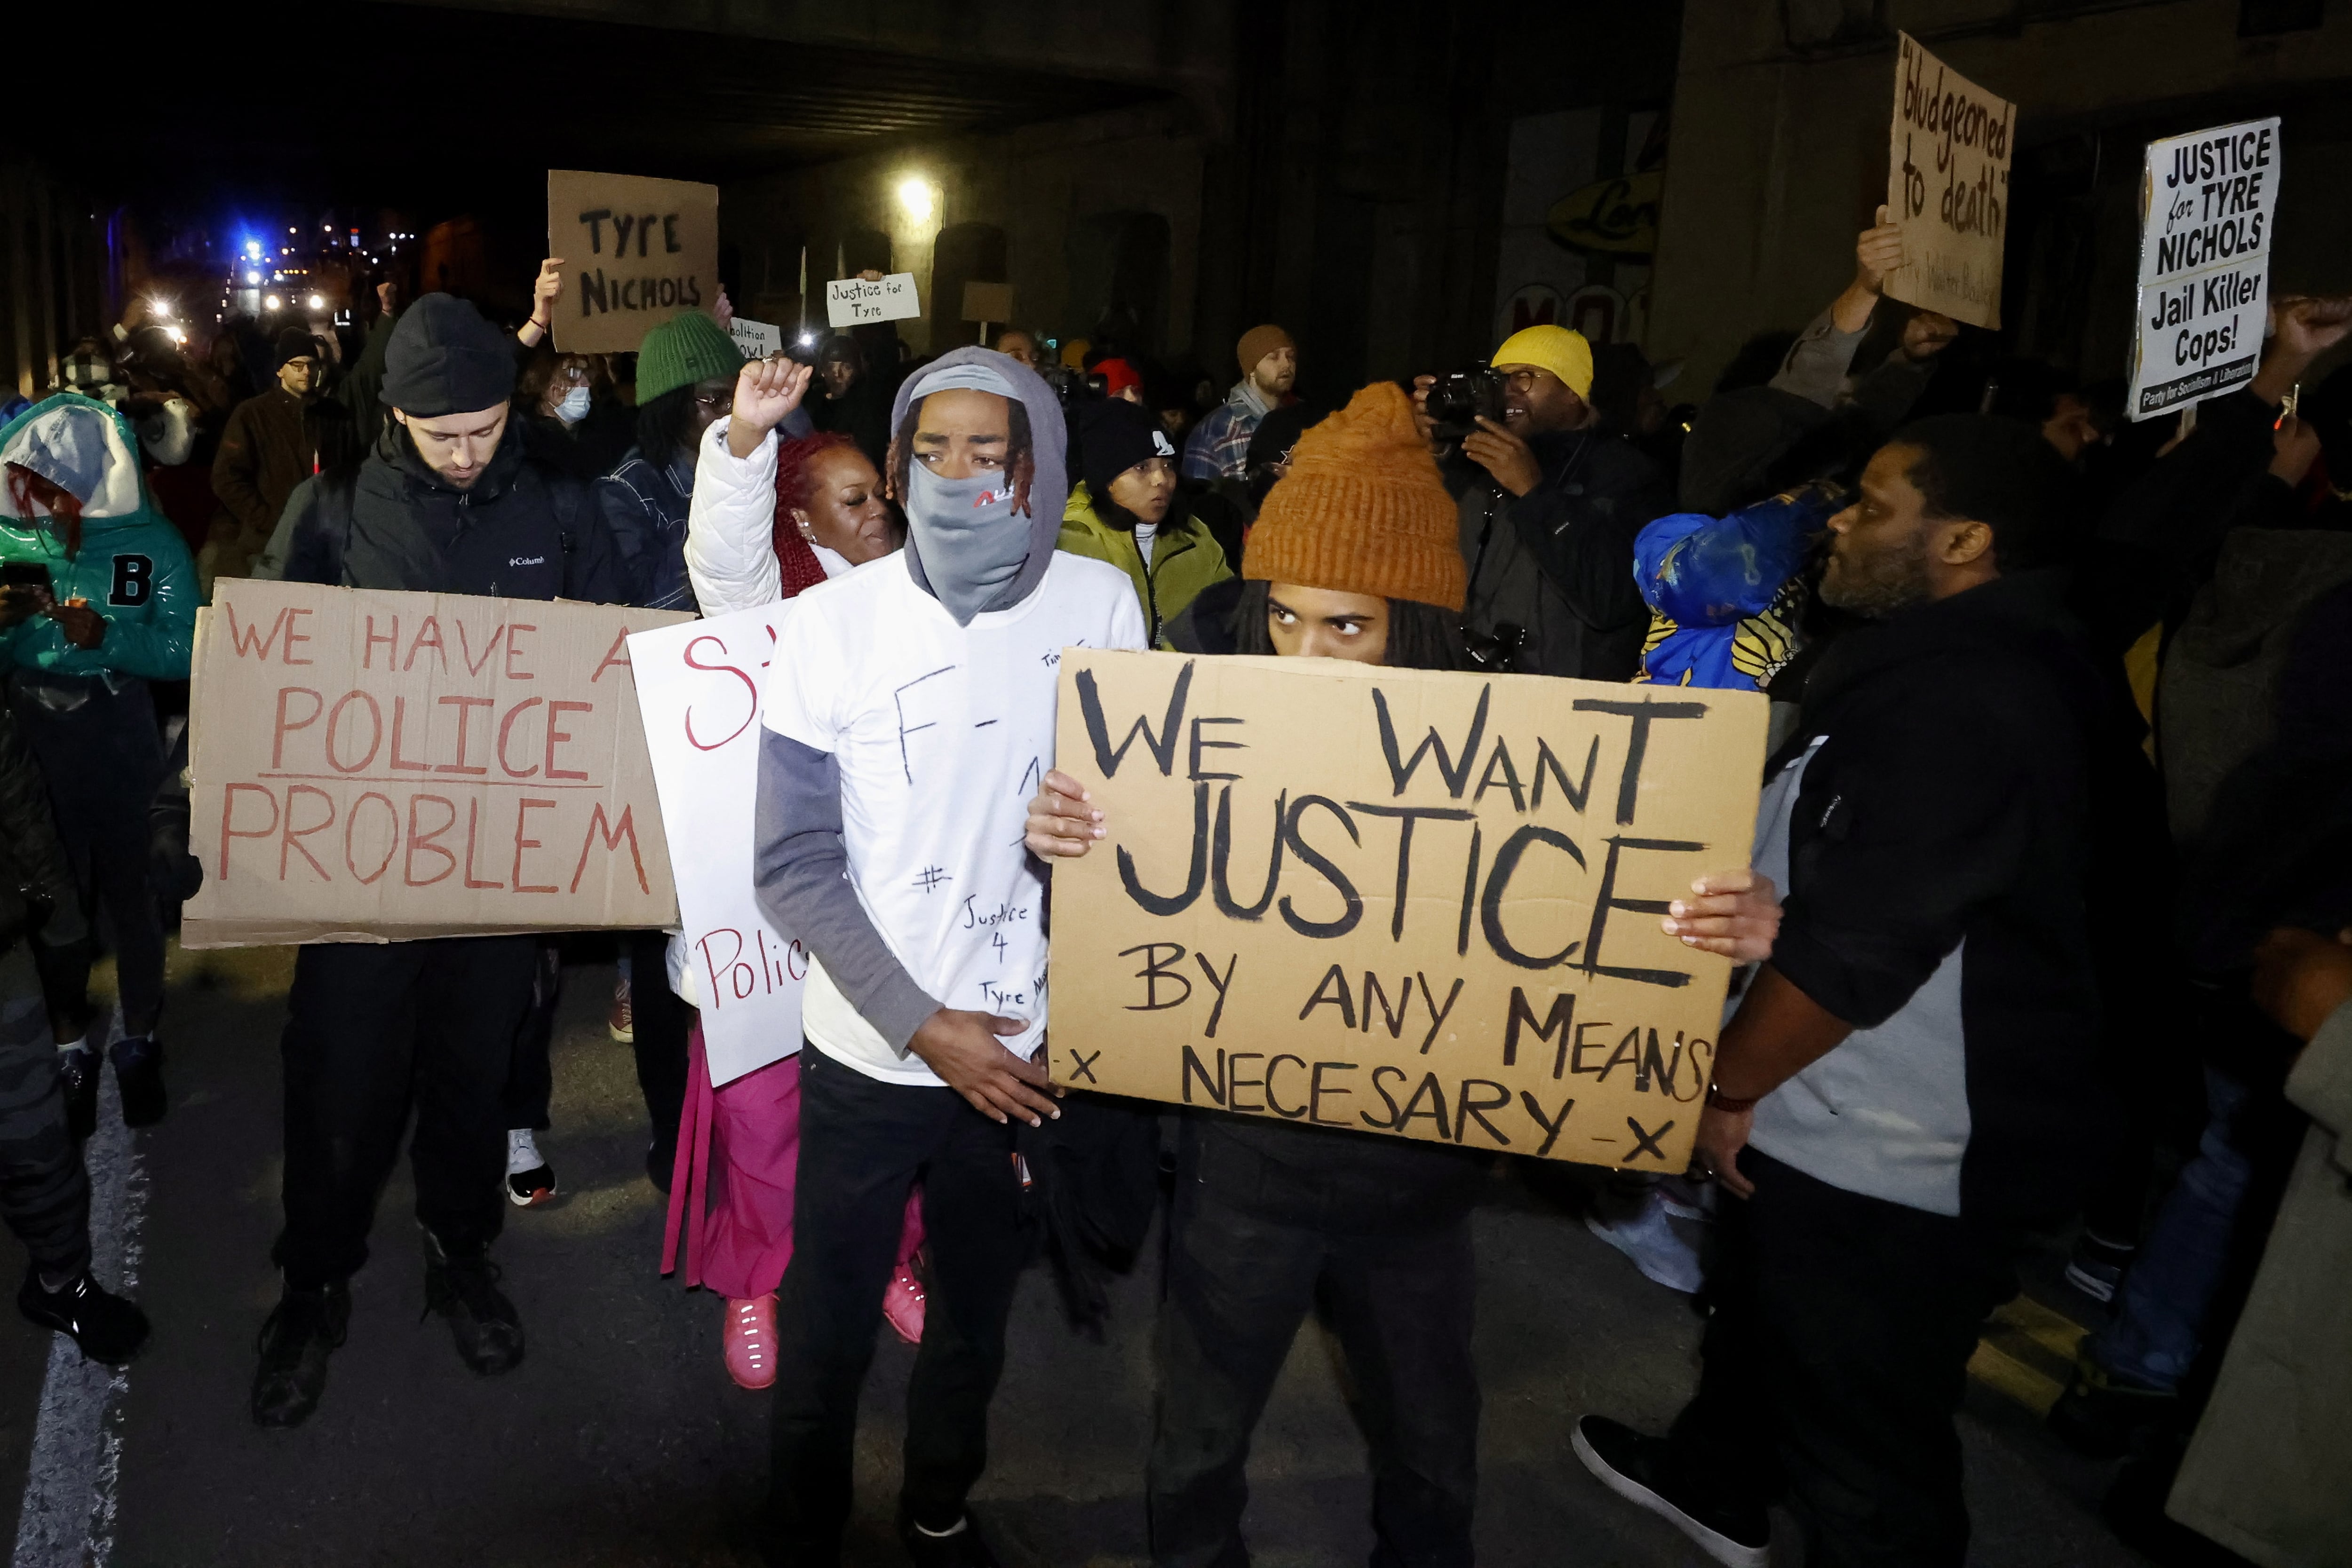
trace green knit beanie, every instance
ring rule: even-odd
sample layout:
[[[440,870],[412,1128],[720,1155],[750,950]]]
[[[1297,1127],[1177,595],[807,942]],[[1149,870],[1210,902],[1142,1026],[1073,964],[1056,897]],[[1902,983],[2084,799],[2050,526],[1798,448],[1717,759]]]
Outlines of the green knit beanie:
[[[639,406],[667,392],[707,380],[735,378],[745,361],[728,333],[710,316],[690,309],[652,328],[642,340],[638,356],[635,385]]]

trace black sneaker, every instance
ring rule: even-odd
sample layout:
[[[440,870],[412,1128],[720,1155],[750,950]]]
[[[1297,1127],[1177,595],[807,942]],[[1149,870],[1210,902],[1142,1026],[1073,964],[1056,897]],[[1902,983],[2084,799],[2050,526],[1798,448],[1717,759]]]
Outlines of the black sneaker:
[[[77,1047],[58,1052],[58,1067],[70,1134],[77,1143],[87,1140],[95,1130],[101,1062],[98,1054],[85,1047]]]
[[[677,1138],[673,1134],[666,1138],[657,1135],[650,1143],[646,1157],[646,1168],[649,1182],[666,1197],[671,1192],[677,1148]]]
[[[2091,1458],[2108,1459],[2119,1458],[2134,1448],[2142,1433],[2168,1427],[2180,1418],[2181,1402],[2178,1392],[2146,1388],[2115,1377],[2085,1356],[2079,1359],[2070,1385],[2051,1408],[2045,1421],[2052,1431],[2072,1449]]]
[[[426,1310],[447,1317],[457,1352],[467,1366],[481,1375],[494,1375],[511,1370],[524,1359],[524,1335],[516,1310],[498,1286],[500,1271],[483,1253],[452,1257],[431,1232],[425,1232]]]
[[[123,1122],[127,1127],[143,1127],[162,1122],[168,1109],[163,1074],[163,1049],[159,1040],[150,1037],[127,1037],[113,1043],[109,1053],[116,1071]]]
[[[999,1561],[979,1533],[975,1519],[968,1510],[950,1534],[937,1535],[919,1528],[902,1507],[899,1521],[899,1535],[916,1568],[1000,1568]]]
[[[2066,1282],[2085,1295],[2104,1304],[2112,1303],[2124,1275],[2136,1256],[2136,1244],[2108,1241],[2085,1229],[2074,1246],[2063,1275]]]
[[[1760,1510],[1748,1515],[1727,1512],[1696,1499],[1669,1497],[1663,1488],[1664,1461],[1669,1447],[1667,1439],[1649,1437],[1608,1418],[1587,1415],[1577,1422],[1571,1446],[1585,1468],[1610,1490],[1662,1518],[1677,1528],[1714,1561],[1729,1568],[1767,1568],[1770,1557],[1769,1517]]]
[[[314,1410],[324,1390],[330,1354],[346,1342],[351,1305],[348,1285],[339,1281],[309,1291],[288,1286],[259,1333],[257,1345],[259,1360],[249,1406],[256,1424],[271,1428],[298,1427]]]
[[[100,1288],[86,1267],[69,1283],[56,1291],[44,1288],[37,1267],[28,1270],[17,1300],[23,1315],[37,1325],[67,1334],[75,1341],[86,1358],[113,1366],[129,1362],[149,1337],[150,1322],[138,1306]]]

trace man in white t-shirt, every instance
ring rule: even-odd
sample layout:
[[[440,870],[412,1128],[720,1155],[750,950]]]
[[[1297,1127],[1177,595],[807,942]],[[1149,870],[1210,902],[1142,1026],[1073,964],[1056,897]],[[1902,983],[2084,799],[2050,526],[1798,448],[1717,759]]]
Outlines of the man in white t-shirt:
[[[766,694],[755,855],[756,886],[778,926],[801,933],[813,959],[806,983],[794,1256],[780,1290],[770,1552],[773,1561],[830,1568],[849,1511],[856,1409],[910,1185],[921,1178],[931,1267],[924,1336],[909,1389],[900,1532],[919,1568],[994,1564],[963,1506],[984,1465],[986,1424],[1015,1281],[1034,1246],[1011,1119],[1034,1125],[1059,1113],[1039,1052],[1046,1021],[1043,882],[1024,846],[1026,802],[1053,762],[1056,667],[1065,646],[1144,648],[1147,632],[1123,571],[1054,549],[1066,491],[1064,421],[1054,393],[1035,373],[999,352],[967,347],[932,362],[898,393],[886,481],[910,522],[908,548],[807,591],[782,630]]]

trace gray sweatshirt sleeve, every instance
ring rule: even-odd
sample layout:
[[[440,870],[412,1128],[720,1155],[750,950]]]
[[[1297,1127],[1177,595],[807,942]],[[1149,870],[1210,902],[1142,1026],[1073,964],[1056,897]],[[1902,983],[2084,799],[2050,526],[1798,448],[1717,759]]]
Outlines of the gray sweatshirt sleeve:
[[[1769,385],[1832,410],[1844,400],[1852,361],[1868,330],[1868,324],[1853,333],[1837,330],[1831,310],[1824,310],[1797,338]]]
[[[762,727],[758,775],[754,861],[755,887],[762,908],[780,928],[796,935],[850,1002],[902,1059],[916,1030],[940,1006],[914,981],[878,934],[848,879],[836,758]]]

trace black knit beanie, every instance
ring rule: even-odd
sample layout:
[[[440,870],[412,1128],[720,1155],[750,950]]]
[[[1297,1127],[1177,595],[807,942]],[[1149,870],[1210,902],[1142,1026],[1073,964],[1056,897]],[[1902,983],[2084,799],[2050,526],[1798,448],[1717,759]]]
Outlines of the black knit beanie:
[[[1156,456],[1174,460],[1178,455],[1156,415],[1138,404],[1116,397],[1081,401],[1076,408],[1080,454],[1080,473],[1097,508],[1108,506],[1110,483],[1124,472]]]
[[[513,349],[470,303],[440,292],[420,297],[399,319],[387,347],[381,402],[417,418],[486,410],[512,397],[517,369]]]

